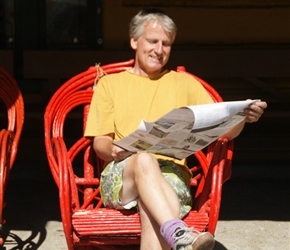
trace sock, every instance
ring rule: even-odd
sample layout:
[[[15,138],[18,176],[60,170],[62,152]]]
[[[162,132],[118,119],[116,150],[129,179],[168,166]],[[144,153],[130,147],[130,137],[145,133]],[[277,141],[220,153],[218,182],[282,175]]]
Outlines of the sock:
[[[160,231],[161,234],[165,239],[169,245],[170,245],[172,249],[174,245],[174,240],[173,235],[176,229],[176,228],[180,227],[187,226],[182,220],[178,219],[173,219],[168,221],[167,221],[161,226]]]

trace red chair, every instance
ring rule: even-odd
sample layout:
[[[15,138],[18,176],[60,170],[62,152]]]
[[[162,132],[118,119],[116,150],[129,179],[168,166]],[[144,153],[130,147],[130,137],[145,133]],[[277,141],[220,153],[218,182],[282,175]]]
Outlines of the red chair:
[[[103,207],[100,196],[99,179],[102,168],[102,161],[96,157],[91,146],[91,141],[82,136],[86,121],[93,90],[93,86],[103,74],[108,74],[123,71],[132,67],[135,60],[101,66],[91,67],[86,71],[75,76],[62,85],[52,97],[46,108],[44,119],[45,137],[45,144],[48,161],[54,179],[59,189],[60,208],[64,231],[67,243],[69,249],[137,249],[140,239],[140,225],[139,216],[135,210],[119,211]],[[233,150],[233,142],[229,142],[225,137],[208,146],[204,152],[200,151],[195,154],[198,163],[190,166],[193,176],[191,184],[195,189],[193,209],[184,220],[189,226],[194,226],[197,230],[210,232],[214,234],[219,214],[222,189],[222,184],[231,176],[231,162]],[[78,132],[80,138],[74,142],[64,134],[67,130],[65,122],[69,115],[78,105],[83,107],[81,126],[83,130]],[[191,74],[195,78],[200,81],[216,102],[223,101],[218,93],[208,84],[199,78]],[[189,74],[183,66],[176,70]],[[81,154],[82,162],[78,162]]]
[[[15,80],[5,69],[0,66],[0,99],[1,105],[6,105],[7,114],[3,116],[8,118],[0,121],[5,121],[5,123],[1,123],[0,138],[0,230],[5,222],[3,218],[4,196],[5,191],[7,184],[9,176],[11,170],[17,154],[19,141],[21,136],[24,119],[24,104],[22,94]],[[0,244],[2,245],[4,242],[3,238],[0,235]],[[3,110],[1,107],[1,115]],[[6,126],[6,128],[2,128]]]

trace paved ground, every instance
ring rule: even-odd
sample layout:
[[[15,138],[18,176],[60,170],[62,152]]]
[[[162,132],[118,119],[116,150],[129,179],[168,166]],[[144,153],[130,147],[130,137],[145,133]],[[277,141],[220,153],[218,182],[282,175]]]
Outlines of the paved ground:
[[[290,164],[269,164],[260,167],[256,165],[252,166],[239,165],[234,167],[233,176],[224,186],[221,211],[215,237],[216,241],[215,250],[290,250],[290,244]],[[7,204],[4,210],[4,216],[7,221],[2,232],[7,241],[1,249],[10,250],[14,249],[21,250],[35,249],[46,250],[67,250],[60,220],[57,189],[52,180],[49,172],[42,171],[38,179],[39,171],[32,175],[32,167],[16,165],[10,177],[5,199]],[[38,167],[34,164],[33,169]]]

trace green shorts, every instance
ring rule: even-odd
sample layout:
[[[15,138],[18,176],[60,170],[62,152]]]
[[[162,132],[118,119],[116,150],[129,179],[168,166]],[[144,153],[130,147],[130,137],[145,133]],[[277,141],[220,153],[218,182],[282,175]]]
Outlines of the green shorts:
[[[119,193],[122,187],[122,174],[126,163],[129,158],[127,158],[120,162],[115,162],[113,161],[108,164],[102,173],[100,183],[101,195],[104,206],[117,209],[128,209],[133,207],[137,205],[137,201],[132,201],[130,206],[123,206],[119,196]],[[176,192],[180,203],[180,218],[183,218],[191,209],[191,195],[189,186],[184,179],[182,175],[174,163],[172,162],[158,159],[159,164],[162,173],[165,178]]]

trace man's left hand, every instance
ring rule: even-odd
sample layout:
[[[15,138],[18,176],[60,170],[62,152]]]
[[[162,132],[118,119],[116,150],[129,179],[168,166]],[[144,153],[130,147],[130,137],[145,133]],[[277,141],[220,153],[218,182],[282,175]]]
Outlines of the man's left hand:
[[[250,123],[257,122],[264,112],[264,108],[265,110],[267,107],[267,103],[263,101],[259,101],[250,105],[248,108],[244,109],[244,113],[246,117],[246,122]]]

